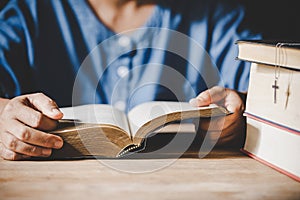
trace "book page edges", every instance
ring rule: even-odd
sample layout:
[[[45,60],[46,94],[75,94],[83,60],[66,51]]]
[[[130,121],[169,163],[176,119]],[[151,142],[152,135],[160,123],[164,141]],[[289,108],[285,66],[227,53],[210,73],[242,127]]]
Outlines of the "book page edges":
[[[118,157],[121,152],[125,150],[128,146],[134,145],[129,135],[125,131],[118,127],[113,125],[107,124],[97,124],[79,123],[76,125],[74,125],[67,128],[66,127],[50,132],[53,134],[59,135],[63,138],[64,142],[64,146],[68,146],[68,149],[72,149],[76,155],[79,156],[89,156],[112,157]],[[60,151],[62,157],[63,156],[67,148],[63,147]]]
[[[216,106],[209,108],[205,109],[193,110],[179,112],[175,112],[160,116],[150,121],[149,121],[139,128],[135,135],[134,136],[133,140],[134,144],[139,144],[143,142],[143,141],[147,136],[147,135],[167,124],[171,122],[202,117],[206,118],[211,117],[225,116],[231,114],[228,110],[220,106]]]
[[[263,118],[250,113],[246,111],[244,112],[244,116],[248,117],[252,119],[256,120],[269,125],[280,129],[286,131],[287,131],[294,134],[300,135],[300,130],[297,130],[283,125],[270,120],[266,119]]]
[[[243,149],[271,164],[286,171],[299,177],[300,177],[300,170],[298,160],[296,159],[300,152],[300,147],[299,145],[300,139],[299,135],[293,134],[289,132],[282,130],[270,125],[261,122],[251,118],[247,117],[247,130],[245,143]]]
[[[300,182],[300,177],[289,172],[277,166],[272,164],[273,163],[270,163],[263,159],[251,153],[243,148],[241,149],[240,150],[240,151],[252,158],[260,162],[265,165],[270,167],[281,173],[286,175],[291,178],[299,182]]]
[[[276,46],[260,43],[240,42],[238,43],[238,54],[237,59],[243,60],[249,62],[254,62],[263,64],[274,65],[272,66],[277,65],[289,68],[289,69],[293,69],[300,70],[300,49],[288,47],[280,47],[280,52],[284,54],[281,58],[281,62],[280,63],[276,63]]]
[[[275,73],[275,68],[268,65],[263,64],[251,63],[251,67],[247,99],[246,106],[246,112],[277,123],[296,130],[300,130],[300,126],[299,121],[300,113],[298,108],[299,106],[299,100],[300,94],[298,89],[296,89],[300,87],[299,77],[300,79],[300,73],[293,70],[289,70],[285,68],[279,68],[280,77],[276,80],[279,88],[276,91],[276,103],[274,102],[275,96],[275,92],[273,87],[275,79],[274,75]]]

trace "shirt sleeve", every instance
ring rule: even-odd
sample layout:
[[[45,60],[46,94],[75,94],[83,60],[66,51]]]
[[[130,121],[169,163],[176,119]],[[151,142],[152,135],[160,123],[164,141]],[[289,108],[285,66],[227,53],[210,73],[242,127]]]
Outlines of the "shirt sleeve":
[[[33,20],[34,18],[31,7],[34,7],[35,1],[11,1],[0,11],[0,97],[11,98],[27,91],[27,88],[30,87],[33,58],[33,50],[32,37],[34,33],[33,24]]]
[[[211,26],[211,43],[210,54],[215,63],[219,70],[221,77],[221,85],[228,88],[234,89],[240,91],[247,91],[249,78],[250,63],[242,61],[236,59],[238,52],[237,45],[234,43],[238,40],[245,39],[261,39],[261,35],[257,33],[253,33],[247,29],[244,22],[245,12],[245,8],[241,5],[237,5],[233,7],[229,5],[223,4],[216,4],[213,12]]]

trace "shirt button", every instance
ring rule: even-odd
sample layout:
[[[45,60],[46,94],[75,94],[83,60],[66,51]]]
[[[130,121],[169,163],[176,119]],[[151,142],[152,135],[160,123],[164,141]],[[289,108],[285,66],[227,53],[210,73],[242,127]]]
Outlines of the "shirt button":
[[[114,107],[122,111],[125,111],[126,107],[126,105],[124,101],[117,101],[114,105]]]
[[[123,47],[126,47],[130,45],[131,41],[129,37],[125,36],[121,36],[118,40],[119,45]]]
[[[125,66],[120,66],[117,70],[117,72],[118,76],[122,78],[126,76],[129,72],[129,69]]]

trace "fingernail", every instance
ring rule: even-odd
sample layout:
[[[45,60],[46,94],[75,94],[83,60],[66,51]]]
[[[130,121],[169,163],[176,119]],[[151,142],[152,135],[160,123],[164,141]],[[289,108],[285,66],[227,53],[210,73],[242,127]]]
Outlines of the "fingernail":
[[[52,111],[52,113],[56,115],[61,114],[61,111],[56,108],[54,108],[50,111]]]
[[[189,102],[191,106],[198,107],[198,99],[194,98],[192,98]]]
[[[57,141],[54,143],[54,147],[57,148],[61,148],[63,146],[63,142],[61,141]]]
[[[49,156],[51,154],[52,150],[50,149],[42,149],[42,154],[46,156]]]

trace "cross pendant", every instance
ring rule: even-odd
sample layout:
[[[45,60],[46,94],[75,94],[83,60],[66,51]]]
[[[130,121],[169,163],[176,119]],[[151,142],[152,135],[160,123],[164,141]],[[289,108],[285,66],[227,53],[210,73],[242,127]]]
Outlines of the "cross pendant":
[[[285,110],[286,109],[287,109],[288,102],[290,94],[291,94],[290,89],[290,85],[289,83],[286,93],[287,98],[286,96]]]
[[[274,102],[276,105],[277,97],[277,89],[279,89],[279,86],[277,85],[277,81],[276,78],[273,86],[272,84],[272,88],[274,89]]]

